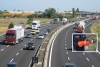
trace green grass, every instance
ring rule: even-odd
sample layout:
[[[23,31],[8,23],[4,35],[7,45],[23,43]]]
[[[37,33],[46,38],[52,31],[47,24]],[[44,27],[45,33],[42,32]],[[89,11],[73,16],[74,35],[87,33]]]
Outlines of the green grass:
[[[93,27],[92,25],[90,29],[92,33],[97,33],[98,35],[98,41],[100,41],[100,20],[96,23],[94,23]]]

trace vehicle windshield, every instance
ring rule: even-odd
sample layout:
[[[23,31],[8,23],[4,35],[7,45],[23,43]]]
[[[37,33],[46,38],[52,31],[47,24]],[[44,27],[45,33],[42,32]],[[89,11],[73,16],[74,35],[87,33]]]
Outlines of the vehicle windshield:
[[[67,65],[64,67],[76,67],[73,65]]]
[[[38,29],[32,29],[35,30],[40,30]]]
[[[43,36],[41,33],[39,36]]]
[[[54,19],[54,21],[57,21],[57,19]]]
[[[37,23],[32,23],[32,25],[37,25]]]
[[[15,65],[7,65],[7,67],[18,67]]]
[[[32,34],[28,34],[26,35],[30,35]]]
[[[6,34],[6,36],[10,36],[14,37],[16,35],[14,34]]]
[[[36,32],[34,30],[30,32]]]
[[[28,43],[28,45],[34,45],[34,43]]]

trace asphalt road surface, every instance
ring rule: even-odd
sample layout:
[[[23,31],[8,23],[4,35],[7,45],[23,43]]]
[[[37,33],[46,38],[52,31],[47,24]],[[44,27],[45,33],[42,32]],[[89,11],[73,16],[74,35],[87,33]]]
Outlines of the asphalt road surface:
[[[35,49],[37,49],[37,48],[41,43],[43,40],[44,39],[36,39],[37,35],[33,35],[32,38],[24,38],[24,41],[18,44],[14,45],[5,45],[4,42],[4,36],[1,36],[0,39],[0,67],[5,67],[8,62],[14,62],[18,63],[18,66],[21,67],[28,67],[30,63],[31,59],[33,55],[36,50],[25,50],[26,44],[31,41],[35,43]],[[46,24],[41,26],[40,31],[41,32],[42,32],[48,28],[52,29],[51,30],[51,31],[59,26],[63,25],[60,23],[58,24]],[[30,33],[30,29],[26,29],[25,35],[28,33]],[[45,37],[47,36],[46,34]]]
[[[70,26],[66,28],[61,32],[57,35],[56,39],[54,40],[53,47],[50,48],[52,48],[52,52],[50,52],[51,58],[50,60],[49,58],[48,67],[61,67],[65,65],[65,63],[73,63],[77,66],[75,67],[100,67],[100,62],[99,64],[100,60],[100,52],[89,53],[77,52],[79,53],[74,52],[73,53],[71,48],[72,42],[72,33],[76,32],[75,31],[73,28],[75,27],[75,25],[71,25],[73,26]],[[87,26],[85,30],[83,31],[86,33],[90,33],[90,25],[89,25],[92,21],[93,23],[93,20],[89,20],[89,22],[87,22]],[[100,47],[99,45],[98,49]],[[99,42],[98,44],[100,44]],[[98,50],[100,51],[100,49]],[[51,59],[51,63],[50,61]]]

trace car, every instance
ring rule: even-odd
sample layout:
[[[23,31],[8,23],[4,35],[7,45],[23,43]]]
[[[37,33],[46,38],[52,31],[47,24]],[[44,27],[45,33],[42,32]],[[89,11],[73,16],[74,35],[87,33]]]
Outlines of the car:
[[[48,33],[48,31],[46,30],[42,33],[45,35],[49,34]]]
[[[5,66],[8,67],[18,67],[18,64],[15,62],[10,62]]]
[[[44,35],[43,34],[39,34],[38,37],[39,39],[43,39],[44,37]]]
[[[65,66],[62,67],[77,67],[73,64],[75,63],[66,63]]]
[[[36,31],[35,30],[31,30],[31,34],[34,35],[36,34]]]
[[[28,34],[27,33],[26,38],[31,38],[32,36],[32,34]]]
[[[29,50],[33,49],[34,51],[35,47],[35,44],[33,42],[29,42],[28,44],[27,42],[26,49],[31,49]]]
[[[49,33],[51,31],[49,27],[47,30]]]

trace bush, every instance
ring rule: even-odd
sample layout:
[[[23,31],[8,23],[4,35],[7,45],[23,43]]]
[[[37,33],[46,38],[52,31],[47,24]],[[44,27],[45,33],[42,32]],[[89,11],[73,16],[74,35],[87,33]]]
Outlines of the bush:
[[[8,29],[15,27],[13,26],[15,25],[11,22],[8,27]]]
[[[31,24],[33,20],[33,18],[29,18],[27,21],[27,24]]]

